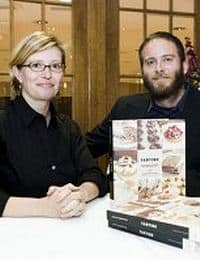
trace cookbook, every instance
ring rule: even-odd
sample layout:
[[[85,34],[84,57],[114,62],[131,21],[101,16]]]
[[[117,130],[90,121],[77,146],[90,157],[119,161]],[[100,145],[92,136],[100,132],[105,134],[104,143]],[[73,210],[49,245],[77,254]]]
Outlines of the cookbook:
[[[112,145],[110,161],[111,202],[107,213],[108,223],[110,227],[115,228],[147,237],[175,246],[182,248],[184,244],[182,240],[200,241],[200,198],[190,198],[185,196],[185,184],[186,180],[185,175],[185,121],[180,119],[140,119],[136,120],[112,120],[111,145]]]

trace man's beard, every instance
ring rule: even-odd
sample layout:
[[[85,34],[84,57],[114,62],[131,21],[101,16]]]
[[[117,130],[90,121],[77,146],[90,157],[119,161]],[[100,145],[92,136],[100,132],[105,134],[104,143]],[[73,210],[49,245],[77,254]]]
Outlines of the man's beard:
[[[171,84],[166,87],[164,85],[164,88],[162,90],[160,86],[158,87],[154,87],[154,83],[148,79],[148,77],[144,75],[143,76],[144,87],[148,90],[153,99],[159,101],[167,99],[170,97],[177,97],[180,91],[183,87],[184,81],[184,74],[183,69],[181,66],[180,70],[175,73],[175,77]],[[159,76],[157,77],[163,77],[161,76],[157,75]]]

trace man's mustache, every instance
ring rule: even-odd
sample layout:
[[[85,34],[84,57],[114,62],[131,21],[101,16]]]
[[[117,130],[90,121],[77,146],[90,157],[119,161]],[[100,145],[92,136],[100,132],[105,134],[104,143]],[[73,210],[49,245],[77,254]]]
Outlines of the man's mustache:
[[[157,75],[152,77],[153,80],[166,79],[171,79],[171,77],[166,75]]]

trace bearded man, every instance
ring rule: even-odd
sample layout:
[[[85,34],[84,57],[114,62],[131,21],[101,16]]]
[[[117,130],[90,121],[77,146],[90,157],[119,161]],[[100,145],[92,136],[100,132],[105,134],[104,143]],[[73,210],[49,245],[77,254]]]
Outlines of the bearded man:
[[[198,149],[200,146],[200,117],[198,113],[200,110],[200,92],[185,82],[185,75],[188,69],[188,64],[185,55],[184,47],[178,38],[167,32],[155,32],[143,41],[139,49],[139,56],[143,81],[148,93],[142,94],[138,94],[119,98],[105,119],[92,130],[86,134],[87,143],[90,150],[95,158],[108,152],[109,146],[109,136],[111,120],[128,119],[168,118],[173,119],[184,119],[186,122],[186,195],[191,196],[200,196],[200,153]]]

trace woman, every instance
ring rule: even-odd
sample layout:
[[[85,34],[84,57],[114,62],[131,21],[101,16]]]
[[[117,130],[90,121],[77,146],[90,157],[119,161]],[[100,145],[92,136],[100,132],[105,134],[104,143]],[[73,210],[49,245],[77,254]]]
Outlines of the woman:
[[[12,85],[18,95],[15,98],[1,115],[0,122],[0,216],[19,217],[37,216],[67,218],[81,215],[85,208],[87,202],[99,196],[103,196],[106,192],[106,179],[94,162],[88,150],[83,137],[77,124],[71,120],[66,116],[59,116],[56,112],[51,100],[55,97],[59,90],[65,67],[65,53],[62,45],[55,36],[47,34],[43,32],[35,32],[22,40],[16,47],[13,52],[10,63],[10,68],[12,80]]]

